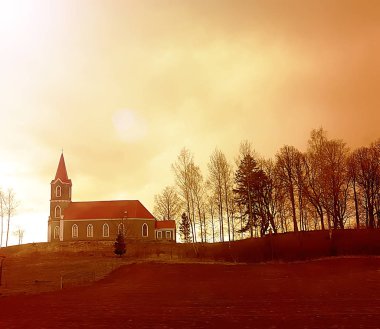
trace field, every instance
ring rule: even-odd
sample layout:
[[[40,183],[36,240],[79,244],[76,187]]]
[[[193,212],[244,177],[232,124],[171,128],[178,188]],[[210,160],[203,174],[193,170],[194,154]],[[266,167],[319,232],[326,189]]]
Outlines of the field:
[[[380,328],[380,256],[344,256],[292,262],[274,261],[263,263],[244,263],[220,262],[209,259],[196,260],[179,257],[168,245],[152,252],[152,246],[144,248],[136,246],[131,249],[131,254],[143,249],[145,257],[127,257],[120,259],[113,257],[108,245],[83,244],[61,245],[40,244],[2,249],[1,253],[7,257],[4,263],[3,284],[0,289],[0,328],[203,328]]]

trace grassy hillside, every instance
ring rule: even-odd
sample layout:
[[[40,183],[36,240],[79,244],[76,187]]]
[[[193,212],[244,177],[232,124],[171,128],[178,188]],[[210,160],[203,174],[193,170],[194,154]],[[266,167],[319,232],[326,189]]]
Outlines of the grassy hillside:
[[[380,257],[338,257],[312,261],[299,262],[247,264],[165,263],[144,263],[122,266],[104,279],[79,289],[74,287],[59,291],[27,296],[10,296],[0,298],[0,328],[14,329],[35,328],[180,328],[311,328],[378,328],[380,321],[380,286],[379,281]]]
[[[0,288],[0,294],[4,295],[16,293],[33,293],[60,289],[74,285],[85,285],[103,278],[112,271],[122,265],[133,263],[150,261],[159,262],[219,262],[250,263],[272,261],[286,261],[303,260],[333,256],[354,255],[380,255],[380,230],[343,230],[332,232],[331,236],[328,231],[315,231],[274,235],[256,239],[250,239],[232,242],[209,244],[182,244],[150,242],[146,243],[131,241],[127,243],[127,254],[120,259],[113,254],[113,242],[74,242],[52,243],[36,243],[9,247],[0,249],[0,255],[6,256],[3,266],[2,286]]]

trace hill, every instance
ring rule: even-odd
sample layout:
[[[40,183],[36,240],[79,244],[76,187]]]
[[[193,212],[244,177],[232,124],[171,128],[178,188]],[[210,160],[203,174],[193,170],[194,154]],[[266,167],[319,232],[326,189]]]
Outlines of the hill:
[[[377,328],[380,321],[380,285],[379,281],[380,265],[380,257],[346,257],[303,262],[283,263],[240,264],[235,265],[190,263],[178,264],[150,263],[131,264],[122,266],[105,278],[88,286],[66,288],[61,291],[30,295],[19,295],[0,298],[0,327],[9,329],[18,328],[219,328]]]
[[[380,255],[380,230],[340,230],[330,233],[326,231],[315,231],[272,235],[261,238],[211,244],[183,244],[129,241],[127,245],[127,255],[121,259],[114,256],[112,242],[90,242],[36,243],[9,247],[0,249],[0,255],[5,256],[0,294],[5,295],[17,293],[34,293],[57,290],[75,285],[85,285],[103,278],[115,269],[126,264],[150,261],[170,263],[196,262],[253,263],[271,261],[292,261],[322,258],[331,256],[364,255]]]

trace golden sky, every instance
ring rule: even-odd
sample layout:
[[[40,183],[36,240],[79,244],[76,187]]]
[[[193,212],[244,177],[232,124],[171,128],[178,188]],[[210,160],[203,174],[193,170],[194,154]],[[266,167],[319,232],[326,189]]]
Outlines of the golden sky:
[[[248,139],[260,154],[271,158],[283,144],[290,144],[304,150],[311,129],[323,126],[331,137],[344,139],[351,147],[365,145],[380,137],[380,0],[259,1],[193,1],[41,0],[0,0],[0,185],[4,190],[9,186],[14,188],[21,203],[15,223],[26,228],[25,241],[46,241],[50,182],[56,171],[61,150],[63,148],[69,175],[73,182],[73,200],[139,199],[152,211],[154,195],[174,181],[170,167],[182,147],[186,147],[194,152],[196,160],[205,171],[209,155],[218,146],[232,162],[237,153],[240,141]]]

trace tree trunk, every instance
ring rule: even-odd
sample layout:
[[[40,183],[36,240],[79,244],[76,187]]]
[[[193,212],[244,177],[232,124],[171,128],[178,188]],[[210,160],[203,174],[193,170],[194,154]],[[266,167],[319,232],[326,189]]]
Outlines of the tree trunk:
[[[358,204],[356,188],[356,183],[354,179],[353,183],[354,199],[355,209],[356,225],[358,230],[360,227],[360,221],[358,208]]]
[[[269,215],[269,221],[273,230],[273,233],[276,234],[277,232],[277,228],[275,227],[274,218],[272,215]]]
[[[241,209],[240,212],[240,233],[241,231],[240,236],[241,241],[243,238],[243,231],[242,233],[243,225],[243,216],[241,212]]]
[[[202,243],[205,242],[204,235],[204,229],[203,225],[202,216],[201,210],[199,204],[199,200],[197,200],[197,210],[199,218],[201,233],[201,241]]]
[[[6,240],[6,248],[8,245],[9,230],[10,224],[10,215],[8,215],[7,229]]]
[[[368,207],[369,223],[369,228],[374,228],[375,220],[374,215],[374,211],[372,203],[369,203]]]
[[[223,218],[223,209],[221,205],[219,203],[219,219],[220,235],[220,242],[224,242],[224,235]]]
[[[220,241],[223,242],[224,242],[224,233],[223,216],[223,201],[221,192],[219,189],[218,193],[219,211],[219,217],[220,235]]]
[[[1,232],[0,243],[0,247],[2,247],[3,243],[4,226],[3,223],[4,225],[4,217],[2,214],[1,219]]]
[[[206,214],[204,210],[203,213],[203,217],[204,233],[204,240],[206,243],[207,239],[207,232],[208,232],[206,220]]]
[[[225,183],[224,185],[224,189],[225,189],[224,193],[225,199],[225,206],[227,218],[228,235],[228,240],[231,241],[231,235],[230,220],[229,215],[228,198],[227,187]]]
[[[229,214],[228,205],[226,208],[227,221],[228,235],[228,240],[231,241],[231,235],[230,231],[231,233],[230,222]]]
[[[234,242],[235,238],[235,227],[234,218],[234,214],[232,211],[231,218],[232,234],[232,239]]]
[[[297,222],[296,213],[295,200],[293,187],[291,185],[290,190],[290,195],[292,208],[293,224],[294,228],[294,232],[298,232],[298,226]]]
[[[199,218],[200,228],[201,240],[202,244],[204,242],[203,240],[204,236],[203,227],[202,217],[201,217],[200,213],[198,214]]]
[[[189,202],[187,205],[188,217],[190,224],[192,239],[193,244],[195,242],[194,237],[195,236],[194,232],[193,221],[191,217],[190,206]]]
[[[215,243],[215,234],[214,223],[214,219],[212,205],[210,208],[211,219],[212,231],[212,235],[213,243]]]
[[[330,213],[327,209],[326,214],[327,212],[327,217],[328,229],[331,230],[331,222],[330,217]]]
[[[1,223],[1,230],[0,243],[0,247],[4,246],[3,245],[4,226],[4,204],[3,195],[1,191],[0,193],[0,205]]]
[[[318,214],[320,218],[321,226],[321,230],[325,230],[324,221],[323,211],[324,210],[320,209],[318,210]]]

